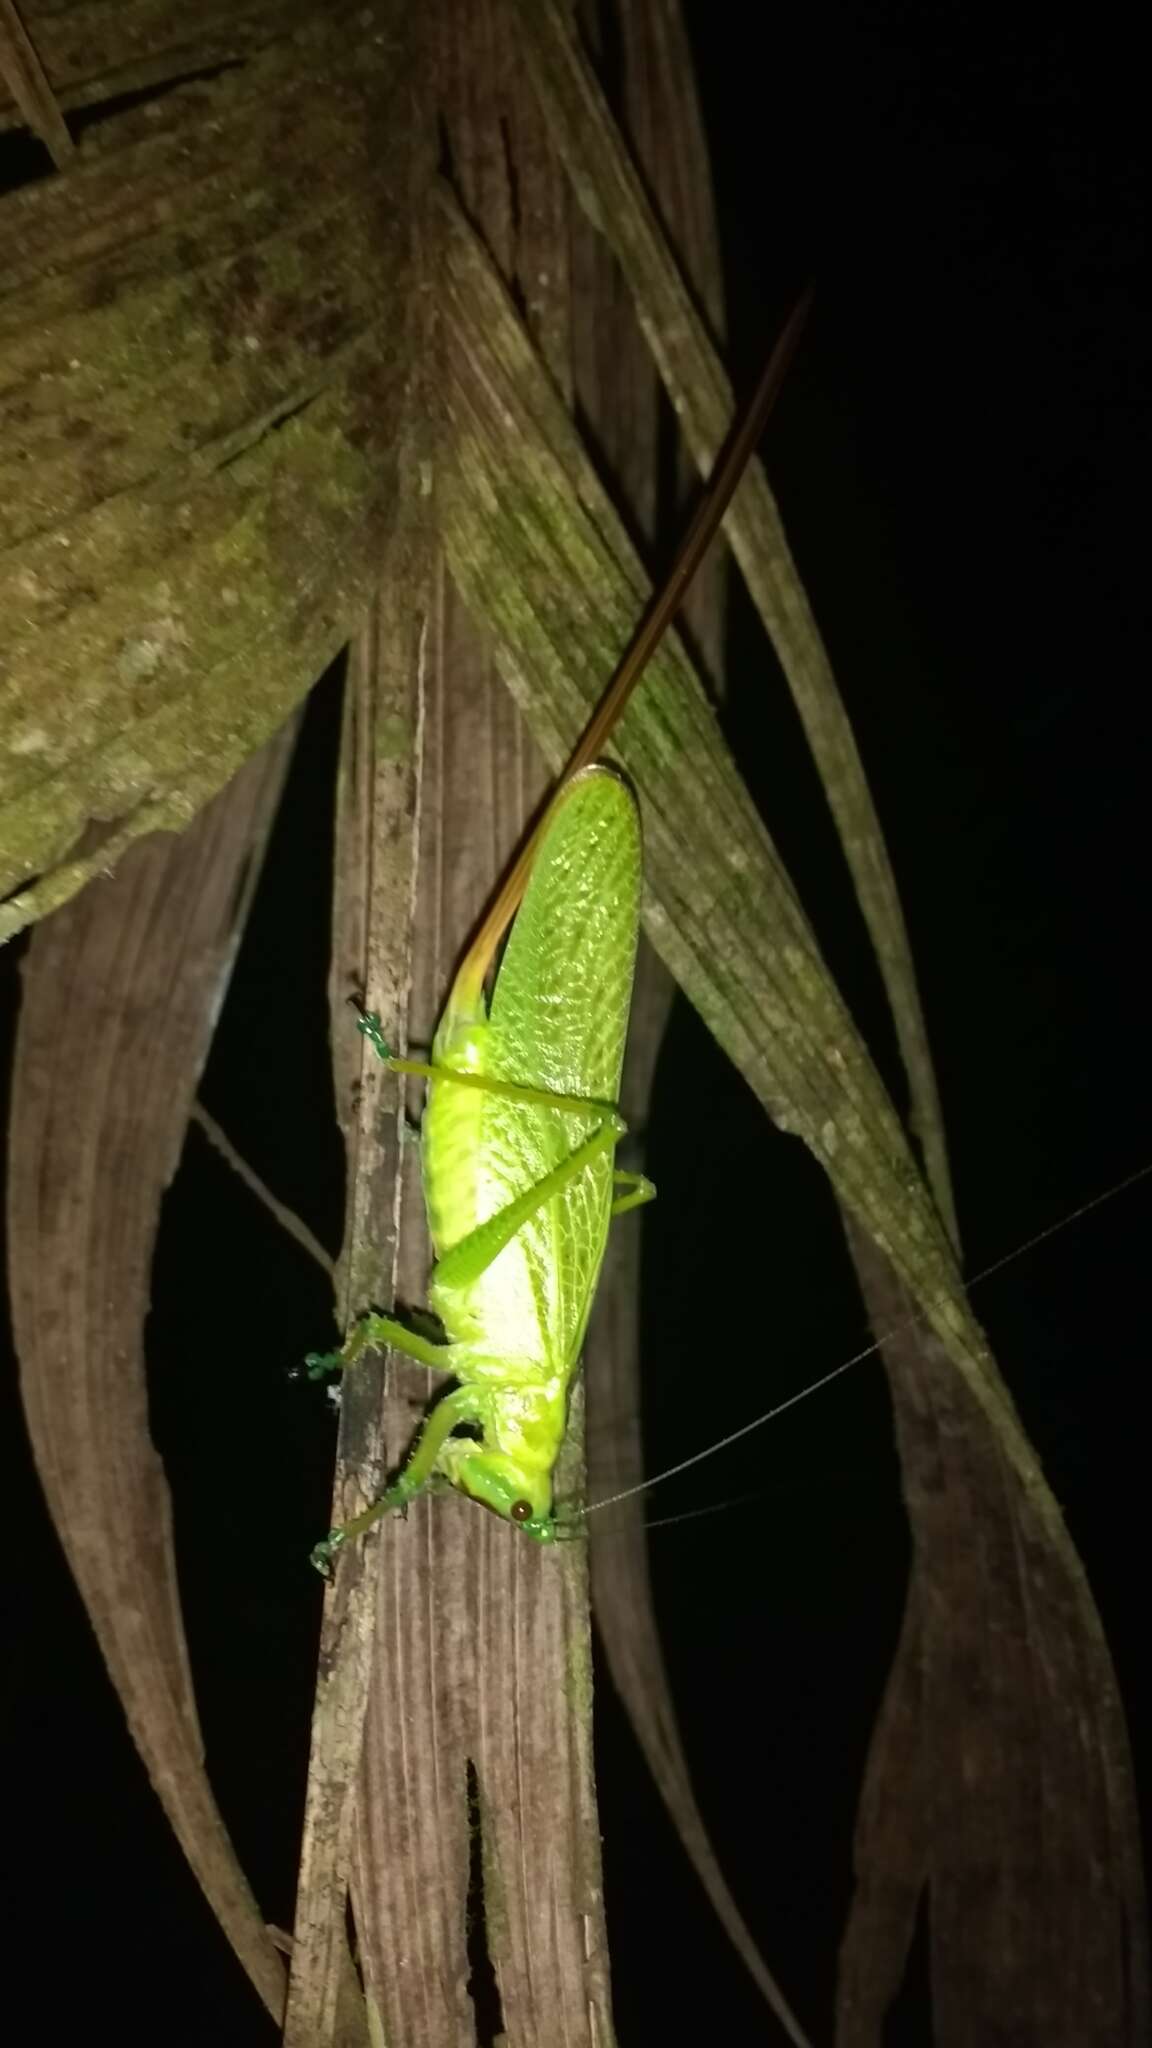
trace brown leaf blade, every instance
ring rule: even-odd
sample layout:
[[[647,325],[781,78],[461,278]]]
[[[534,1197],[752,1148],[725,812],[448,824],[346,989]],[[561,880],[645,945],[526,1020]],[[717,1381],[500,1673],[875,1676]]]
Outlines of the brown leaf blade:
[[[313,11],[308,0],[201,0],[194,11],[177,4],[112,5],[55,7],[50,0],[24,0],[20,10],[56,99],[63,109],[99,107],[128,95],[169,88],[173,82],[204,76],[216,68],[240,62],[288,33]],[[0,97],[0,133],[18,118],[17,106],[6,107]]]
[[[142,1758],[198,1881],[266,2007],[278,2018],[284,2002],[284,1971],[238,1864],[206,1776],[180,1611],[167,1484],[149,1435],[142,1337],[150,1296],[149,1273],[160,1203],[176,1165],[248,895],[247,880],[278,801],[291,735],[286,732],[254,759],[183,837],[154,837],[134,848],[115,879],[64,910],[35,935],[23,968],[23,995],[14,1071],[8,1204],[10,1289],[23,1396],[35,1458],[55,1524]]]
[[[771,491],[761,470],[753,463],[725,518],[734,553],[776,651],[809,740],[888,992],[934,1196],[954,1243],[956,1235],[939,1101],[902,913],[883,837],[852,731]],[[548,109],[549,125],[581,202],[611,244],[636,296],[637,312],[695,461],[706,475],[730,429],[735,409],[729,381],[614,128],[563,7],[553,0],[518,0],[535,78]]]
[[[699,1811],[677,1721],[654,1612],[642,1499],[635,1497],[589,1523],[593,1614],[613,1682],[690,1861],[741,1959],[790,2040],[806,2040],[730,1891]],[[578,210],[572,224],[574,263],[582,279],[596,282],[573,295],[576,400],[592,429],[598,460],[619,485],[618,497],[648,545],[680,538],[697,479],[685,457],[674,503],[658,502],[658,376],[635,316],[632,295],[611,251]],[[723,295],[706,149],[680,11],[667,0],[636,0],[619,14],[615,109],[660,216],[716,334],[723,330]],[[586,1348],[588,1496],[599,1501],[639,1486],[643,1478],[639,1416],[640,1232],[628,1225],[611,1233]],[[638,958],[620,1105],[632,1134],[645,1130],[653,1072],[675,985],[646,941]],[[724,560],[714,549],[690,585],[682,616],[716,687],[722,675]],[[628,1165],[644,1164],[633,1134]]]
[[[375,1661],[367,1698],[362,1767],[354,1789],[338,1771],[332,1799],[351,1828],[351,1899],[368,2006],[386,2039],[457,2048],[498,2027],[512,2039],[604,2044],[612,2033],[591,1758],[591,1693],[586,1568],[580,1545],[543,1552],[453,1495],[421,1501],[341,1565],[329,1605],[332,1628],[354,1632],[375,1596]],[[547,777],[439,556],[391,585],[390,605],[426,620],[417,650],[404,633],[392,644],[416,706],[399,721],[415,737],[417,862],[402,911],[419,936],[408,977],[396,922],[364,887],[351,837],[343,857],[334,993],[363,973],[368,1003],[378,998],[411,1044],[429,1042],[456,956]],[[536,331],[561,365],[567,325],[563,184],[546,151],[502,7],[449,9],[433,23],[432,57],[456,174],[501,259],[521,282]],[[381,1121],[379,1068],[364,1091],[350,1144],[349,1306],[424,1299],[429,1257],[414,1158],[400,1155],[395,1108]],[[349,1387],[336,1511],[345,1514],[377,1489],[381,1468],[402,1458],[428,1395],[427,1377],[393,1360],[382,1422],[374,1386]],[[333,1939],[308,2004],[292,2005],[291,2043],[333,2038],[338,1943]],[[343,1916],[340,1857],[331,1857],[324,1912],[332,1925]],[[344,1103],[361,1052],[337,1036]],[[413,815],[391,828],[382,805],[372,831],[412,833]],[[362,1675],[348,1685],[349,1727],[363,1697]],[[368,958],[363,936],[379,932],[382,942]]]
[[[903,1331],[885,1343],[917,1549],[908,1615],[865,1788],[859,1836],[861,1884],[846,1939],[841,2000],[842,2038],[855,2044],[878,2038],[910,1948],[922,1880],[930,1885],[935,2013],[941,2041],[1002,2038],[1141,2039],[1148,2025],[1143,1892],[1129,1755],[1113,1670],[1079,1561],[1059,1530],[1040,1532],[1031,1506],[931,1337],[907,1324],[909,1299],[901,1298]],[[821,668],[803,598],[760,478],[750,479],[741,562],[788,672],[841,833],[892,1000],[935,1195],[955,1237],[938,1101],[904,930],[882,841],[841,710]],[[725,416],[710,414],[705,341],[614,143],[558,9],[537,10],[542,78],[570,169],[632,277],[662,367],[693,443],[706,455]],[[878,1331],[895,1321],[891,1268],[859,1229],[849,1229],[850,1246]],[[1069,1868],[1093,1872],[1086,1910]],[[975,1691],[991,1693],[975,1721],[960,1707]],[[999,1886],[973,1885],[990,1860],[1002,1868]],[[910,1387],[919,1393],[919,1432]]]
[[[935,2040],[941,2048],[988,2042],[1042,2041],[1063,2048],[1137,2047],[1148,2031],[1146,1924],[1130,1753],[1112,1662],[1081,1564],[1071,1545],[1048,1541],[1022,1488],[929,1334],[912,1318],[911,1302],[871,1247],[855,1247],[874,1325],[891,1331],[885,1345],[914,1548],[913,1572],[901,1641],[871,1746],[856,1829],[857,1888],[841,1951],[837,2040],[841,2048],[873,2048],[902,1977],[920,1909],[927,1915]]]
[[[350,1876],[360,1970],[387,2039],[460,2044],[473,2040],[476,2020],[467,1991],[474,1831],[480,1828],[485,1936],[507,2026],[535,2039],[561,2013],[573,2038],[605,2036],[608,2006],[589,1754],[587,1600],[578,1546],[547,1556],[451,1495],[422,1502],[342,1560],[327,1607],[287,2042],[334,2038],[343,1957],[343,1885]],[[362,974],[367,1001],[418,1041],[430,1034],[452,951],[478,909],[490,848],[499,813],[476,800],[478,761],[506,773],[514,754],[511,708],[441,574],[429,586],[408,573],[386,586],[396,619],[430,607],[419,653],[406,670],[399,649],[412,653],[409,633],[380,635],[390,681],[399,692],[421,679],[419,720],[397,722],[423,734],[418,793],[376,788],[368,842],[352,806],[345,810],[343,913],[333,988],[343,994]],[[414,1158],[401,1144],[393,1082],[366,1065],[350,1142],[352,1220],[348,1254],[350,1301],[422,1298],[429,1262]],[[344,1402],[336,1513],[344,1517],[369,1500],[410,1439],[428,1390],[426,1379],[403,1367],[391,1373],[381,1429],[377,1374],[351,1375]],[[387,839],[401,855],[418,816],[422,857],[415,891],[398,858],[386,884],[377,847]],[[413,918],[423,938],[410,993],[395,918]],[[334,1011],[342,1064],[361,1059],[343,1002]],[[366,842],[373,887],[362,895]],[[396,729],[396,698],[382,723]],[[441,694],[451,679],[452,717]],[[358,744],[353,758],[379,759]]]
[[[625,716],[614,748],[642,795],[646,832],[648,934],[778,1125],[802,1137],[828,1172],[838,1195],[889,1251],[1026,1472],[1039,1476],[961,1293],[950,1247],[873,1064],[828,973],[802,909],[730,759],[699,684],[673,635]],[[442,497],[452,571],[496,636],[502,670],[551,759],[560,765],[651,593],[647,580],[567,418],[486,261],[447,197],[437,203],[451,321],[451,381],[445,388],[460,453]]]
[[[74,144],[45,72],[35,45],[28,33],[14,0],[0,0],[0,77],[7,86],[22,117],[48,147],[58,167],[64,166],[74,154]]]
[[[348,1150],[349,1221],[338,1289],[341,1320],[350,1316],[347,1304],[385,1297],[394,1281],[402,1127],[389,1103],[389,1078],[356,1030],[347,998],[354,996],[378,1010],[386,1031],[398,1039],[404,1030],[411,960],[414,844],[417,815],[415,744],[417,696],[430,558],[413,454],[401,463],[403,486],[398,519],[383,560],[376,603],[350,653],[337,805],[336,910],[330,988],[338,1115]],[[286,2043],[366,2039],[363,1997],[351,1995],[352,1964],[347,1942],[346,1901],[354,1849],[356,1791],[373,1663],[376,1595],[373,1547],[354,1550],[325,1605],[297,1897]],[[369,1500],[388,1469],[381,1428],[381,1373],[371,1362],[350,1376],[342,1397],[336,1515],[354,1512]]]
[[[1077,1653],[1090,1656],[1099,1681],[1097,1742],[1114,1790],[1109,1819],[1125,1836],[1127,1931],[1138,1926],[1139,1866],[1125,1794],[1127,1768],[1114,1687],[1084,1577],[1060,1515],[967,1303],[935,1208],[916,1172],[887,1098],[820,959],[814,939],[677,652],[669,647],[620,729],[619,753],[641,792],[647,833],[650,934],[713,1031],[779,1124],[803,1137],[829,1174],[838,1198],[863,1235],[894,1267],[933,1334],[932,1370],[957,1376],[944,1400],[962,1403],[972,1454],[1002,1463],[1013,1491],[1013,1519],[1071,1594],[1061,1609]],[[554,762],[561,763],[647,596],[633,556],[474,244],[444,205],[441,210],[458,336],[449,395],[462,458],[446,497],[450,559],[479,616],[489,619],[508,680]],[[1144,1960],[1136,1949],[1120,2002],[1142,2015]],[[1026,1783],[1038,1767],[1026,1746],[1015,1746],[1015,1766]],[[1004,1736],[990,1714],[990,1741]]]

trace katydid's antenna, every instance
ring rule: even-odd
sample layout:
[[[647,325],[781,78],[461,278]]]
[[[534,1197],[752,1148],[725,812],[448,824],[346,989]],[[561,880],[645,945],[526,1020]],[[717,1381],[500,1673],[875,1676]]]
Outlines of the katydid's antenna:
[[[775,1420],[849,1371],[853,1367],[877,1354],[887,1339],[913,1327],[922,1319],[918,1312],[889,1327],[881,1336],[820,1377],[715,1442],[651,1478],[575,1511],[581,1519],[637,1496],[707,1460]],[[1104,1191],[1088,1199],[1069,1214],[1044,1229],[982,1269],[966,1283],[969,1288],[979,1284],[1151,1175],[1150,1160]]]
[[[778,338],[752,398],[721,453],[667,577],[642,620],[614,676],[559,777],[552,798],[507,875],[470,946],[468,958],[475,959],[480,980],[525,891],[540,838],[549,821],[556,801],[572,778],[599,756],[663,635],[679,609],[688,588],[721,523],[768,420],[795,353],[810,310],[814,290],[810,285],[797,301]]]

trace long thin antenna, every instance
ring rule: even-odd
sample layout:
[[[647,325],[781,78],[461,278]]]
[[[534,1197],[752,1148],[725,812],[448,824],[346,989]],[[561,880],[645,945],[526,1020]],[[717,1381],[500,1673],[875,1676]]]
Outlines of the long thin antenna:
[[[560,776],[550,802],[506,876],[468,950],[464,971],[473,966],[472,978],[482,982],[495,948],[523,898],[539,841],[562,792],[574,776],[598,757],[673,617],[721,523],[765,427],[796,350],[810,309],[814,289],[808,287],[794,306],[778,338],[752,398],[721,453],[662,588],[653,599],[615,673]]]
[[[854,1366],[878,1354],[885,1340],[917,1325],[923,1318],[920,1311],[895,1324],[864,1348],[757,1417],[655,1476],[577,1511],[579,1520],[639,1495],[728,1449],[736,1442],[762,1428],[843,1375]],[[980,1270],[965,1285],[973,1288],[1152,1174],[1152,1164],[1150,1160],[1104,1191],[1089,1198],[1077,1208]]]

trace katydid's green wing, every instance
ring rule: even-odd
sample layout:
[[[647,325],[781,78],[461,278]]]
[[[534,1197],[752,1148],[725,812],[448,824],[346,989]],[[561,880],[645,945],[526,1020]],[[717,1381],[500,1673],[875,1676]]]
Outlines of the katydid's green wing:
[[[618,1093],[631,997],[640,905],[641,849],[638,807],[628,786],[613,770],[598,766],[581,773],[564,791],[545,830],[498,972],[490,1008],[485,1067],[491,1075],[613,1107]],[[556,1368],[574,1366],[604,1251],[612,1192],[613,1154],[608,1151],[538,1212],[496,1264],[531,1294],[548,1361]],[[562,1163],[602,1120],[593,1107],[586,1117],[492,1098],[482,1098],[483,1150],[491,1171],[490,1202],[516,1194]]]

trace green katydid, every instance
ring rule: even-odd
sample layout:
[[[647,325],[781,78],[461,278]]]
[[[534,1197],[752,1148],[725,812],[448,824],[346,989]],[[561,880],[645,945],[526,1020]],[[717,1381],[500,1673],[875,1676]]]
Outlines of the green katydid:
[[[626,1128],[617,1108],[639,924],[642,861],[636,797],[616,771],[596,760],[709,544],[766,421],[808,312],[805,294],[781,334],[753,399],[720,461],[669,575],[559,780],[542,818],[496,894],[453,984],[427,1063],[394,1057],[374,1016],[362,1016],[359,1026],[393,1071],[423,1076],[429,1084],[421,1138],[424,1190],[436,1262],[428,1291],[448,1341],[432,1343],[389,1315],[361,1317],[338,1353],[308,1356],[311,1375],[348,1367],[369,1347],[388,1346],[457,1382],[428,1415],[399,1475],[372,1506],[318,1544],[312,1560],[324,1572],[338,1547],[436,1480],[447,1482],[546,1544],[557,1536],[551,1477],[566,1426],[568,1399],[613,1218],[653,1197],[649,1181],[615,1169],[614,1151]],[[489,1005],[483,993],[497,947],[512,922]]]

